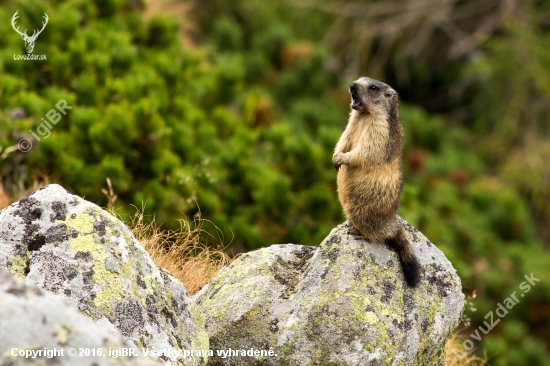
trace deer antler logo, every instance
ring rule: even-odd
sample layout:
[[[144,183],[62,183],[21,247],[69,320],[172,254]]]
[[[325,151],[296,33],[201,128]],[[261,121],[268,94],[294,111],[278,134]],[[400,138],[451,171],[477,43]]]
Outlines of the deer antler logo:
[[[32,35],[30,36],[27,35],[27,29],[23,32],[19,31],[19,25],[16,29],[16,21],[18,17],[18,10],[13,16],[11,23],[14,30],[21,35],[25,43],[25,46],[27,53],[32,53],[34,48],[35,42],[39,34],[43,31],[47,24],[49,19],[46,12],[44,16],[45,21],[43,24],[42,29],[38,31],[34,30]]]

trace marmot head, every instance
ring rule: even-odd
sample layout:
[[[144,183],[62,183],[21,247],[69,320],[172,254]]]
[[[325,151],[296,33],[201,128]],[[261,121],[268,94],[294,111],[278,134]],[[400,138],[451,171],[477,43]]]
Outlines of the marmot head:
[[[366,77],[362,77],[352,83],[351,84],[349,89],[352,99],[351,108],[362,113],[377,114],[387,114],[388,111],[393,109],[397,104],[397,93],[388,85],[379,81]]]

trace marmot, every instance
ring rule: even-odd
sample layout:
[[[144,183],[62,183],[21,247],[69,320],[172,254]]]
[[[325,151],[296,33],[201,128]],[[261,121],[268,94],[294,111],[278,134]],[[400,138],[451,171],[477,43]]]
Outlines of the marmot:
[[[410,287],[414,287],[420,282],[420,266],[404,233],[404,229],[396,217],[403,186],[402,161],[402,146],[403,132],[398,113],[398,96],[395,90],[382,82],[366,77],[362,77],[350,85],[351,103],[352,108],[346,129],[338,141],[332,161],[338,171],[337,178],[338,196],[346,216],[365,239],[374,242],[385,242],[398,252],[406,281]]]

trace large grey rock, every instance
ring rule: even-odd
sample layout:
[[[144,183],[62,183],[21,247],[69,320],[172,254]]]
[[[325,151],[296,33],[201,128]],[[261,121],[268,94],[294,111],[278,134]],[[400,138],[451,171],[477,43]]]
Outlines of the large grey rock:
[[[422,280],[417,288],[407,288],[397,254],[385,245],[364,241],[347,221],[334,229],[318,248],[291,244],[273,246],[245,254],[226,267],[207,285],[194,298],[206,314],[206,328],[210,337],[210,345],[215,355],[217,350],[272,349],[275,355],[260,357],[210,357],[210,365],[445,365],[445,341],[460,320],[463,309],[463,297],[460,280],[451,264],[442,253],[418,231],[405,222],[406,233],[422,266]]]
[[[15,278],[0,268],[0,364],[5,366],[52,365],[64,366],[83,365],[105,366],[109,365],[130,366],[145,366],[162,365],[163,363],[143,356],[135,346],[127,344],[121,336],[114,336],[68,305],[58,296],[49,293]],[[116,358],[109,356],[109,350],[119,350],[124,348],[132,350],[133,356],[121,356]],[[73,356],[69,355],[71,348],[78,352]]]
[[[207,359],[202,357],[184,358],[182,351],[178,360],[174,355],[183,350],[208,350],[208,337],[204,329],[204,318],[192,302],[184,286],[167,272],[157,267],[143,248],[124,224],[99,207],[71,194],[59,185],[50,185],[0,211],[0,266],[8,269],[12,274],[53,293],[65,296],[70,303],[102,327],[129,339],[138,347],[159,350],[168,350],[171,355],[161,357],[166,361],[178,362],[188,365],[204,364]]]

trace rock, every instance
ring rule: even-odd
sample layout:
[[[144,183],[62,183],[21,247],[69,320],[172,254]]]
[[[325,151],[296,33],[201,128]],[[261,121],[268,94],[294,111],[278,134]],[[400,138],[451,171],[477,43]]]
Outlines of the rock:
[[[75,307],[105,329],[120,334],[140,348],[167,350],[173,354],[185,350],[208,350],[208,337],[204,329],[204,318],[193,303],[183,285],[167,272],[157,267],[126,226],[107,212],[95,205],[69,193],[59,185],[50,185],[0,211],[0,267],[7,268],[9,272],[52,293],[63,295]],[[179,359],[173,356],[161,356],[162,360],[192,365],[204,364],[207,359],[202,357],[184,358],[181,353]]]
[[[0,270],[0,364],[13,366],[34,365],[49,365],[70,366],[74,365],[121,366],[147,366],[160,365],[164,363],[142,356],[140,351],[134,346],[126,344],[122,337],[112,335],[106,330],[98,326],[76,310],[64,303],[60,297],[46,292],[35,286],[16,279],[4,270]],[[132,350],[134,356],[109,357],[109,349],[118,350],[123,348]],[[29,358],[24,357],[25,351],[36,351]],[[74,349],[78,353],[74,356],[69,355],[70,349]],[[38,351],[44,351],[45,348],[49,353],[38,355]]]
[[[363,241],[349,222],[336,227],[318,248],[291,244],[273,246],[244,254],[224,269],[193,298],[206,314],[206,326],[214,356],[209,359],[209,365],[250,365],[254,364],[273,365],[445,365],[444,346],[447,338],[460,321],[463,309],[463,297],[460,280],[451,264],[439,250],[418,231],[403,220],[406,233],[422,266],[421,284],[415,289],[406,286],[397,254],[385,245]],[[217,350],[229,350],[272,350],[275,355],[260,357],[216,357]]]

